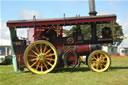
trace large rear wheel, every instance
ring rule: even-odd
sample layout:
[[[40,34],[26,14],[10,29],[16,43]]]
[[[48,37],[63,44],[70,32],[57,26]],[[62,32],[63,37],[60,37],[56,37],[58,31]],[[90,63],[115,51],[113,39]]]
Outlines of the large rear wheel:
[[[97,72],[102,72],[107,71],[111,64],[111,60],[109,55],[105,52],[100,50],[95,50],[97,51],[94,51],[89,55],[88,60],[88,65],[91,70]]]
[[[57,53],[55,48],[50,42],[42,40],[38,40],[40,41],[36,41],[28,46],[25,51],[24,56],[24,58],[25,64],[28,69],[34,73],[41,74],[45,74],[52,71],[55,67],[57,62]]]

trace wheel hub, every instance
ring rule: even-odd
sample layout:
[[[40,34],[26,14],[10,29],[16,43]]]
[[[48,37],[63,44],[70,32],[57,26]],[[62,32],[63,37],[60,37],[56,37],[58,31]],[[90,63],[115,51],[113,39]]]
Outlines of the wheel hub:
[[[46,54],[44,53],[40,54],[39,53],[38,59],[42,62],[46,61]]]
[[[102,61],[99,59],[97,60],[98,64],[102,64]]]

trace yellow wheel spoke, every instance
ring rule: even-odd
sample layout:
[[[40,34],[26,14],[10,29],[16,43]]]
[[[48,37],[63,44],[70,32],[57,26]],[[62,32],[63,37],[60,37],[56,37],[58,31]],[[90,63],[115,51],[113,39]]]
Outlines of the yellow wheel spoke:
[[[29,61],[34,61],[38,59],[36,58],[32,59]]]
[[[103,61],[105,58],[107,57],[103,57]]]
[[[98,64],[96,68],[98,71]]]
[[[45,53],[47,46],[47,44],[44,48],[43,53]]]
[[[106,67],[106,64],[102,65],[105,67]]]
[[[38,60],[34,62],[31,66],[32,68],[38,61]]]
[[[100,66],[101,70],[104,69],[102,67],[102,63]]]
[[[35,46],[36,51],[39,53],[39,51],[37,47]]]
[[[102,61],[103,63],[107,63],[107,61]]]
[[[34,55],[29,55],[27,56],[34,57],[38,57]]]
[[[97,60],[99,58],[98,54],[96,54]]]
[[[93,67],[96,66],[96,63],[92,65]]]
[[[100,60],[102,60],[102,54],[100,54]]]
[[[47,54],[53,49],[49,49],[46,53]]]
[[[98,61],[92,61],[94,63]]]
[[[42,53],[42,44],[40,44],[40,53]]]
[[[93,59],[97,60],[94,55],[92,58]]]
[[[45,57],[50,57],[56,54],[53,54],[55,53],[51,54],[50,54]]]
[[[38,56],[38,53],[33,50],[32,51],[33,53]]]
[[[41,62],[41,71],[43,71],[43,64]]]
[[[39,67],[40,63],[39,61],[36,67],[36,71]]]
[[[47,62],[52,68],[52,64],[51,63],[47,61]]]
[[[47,70],[48,70],[48,68],[45,62],[43,62],[44,65]]]
[[[46,59],[49,60],[54,61],[56,59],[48,58]]]

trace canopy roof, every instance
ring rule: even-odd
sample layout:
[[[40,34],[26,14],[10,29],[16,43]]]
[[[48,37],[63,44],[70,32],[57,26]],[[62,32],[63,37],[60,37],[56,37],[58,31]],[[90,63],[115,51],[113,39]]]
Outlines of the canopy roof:
[[[44,19],[30,20],[16,20],[8,21],[7,24],[8,27],[23,28],[28,28],[38,26],[36,27],[40,27],[55,26],[59,26],[57,25],[62,26],[69,25],[84,24],[88,24],[92,22],[100,23],[103,22],[115,21],[116,19],[116,15],[112,14],[114,15],[107,15],[93,16],[76,17],[68,17],[62,18],[48,19]]]

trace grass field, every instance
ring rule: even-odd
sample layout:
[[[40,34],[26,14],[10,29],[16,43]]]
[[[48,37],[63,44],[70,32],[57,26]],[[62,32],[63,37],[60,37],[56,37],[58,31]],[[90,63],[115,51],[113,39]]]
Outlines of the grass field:
[[[112,58],[112,64],[110,69],[108,70],[110,71],[100,73],[94,72],[89,71],[88,67],[83,65],[79,68],[73,69],[62,69],[55,71],[57,72],[51,73],[50,73],[43,75],[32,74],[32,73],[27,71],[23,72],[14,72],[13,69],[12,65],[0,65],[0,85],[128,85],[128,58]]]

